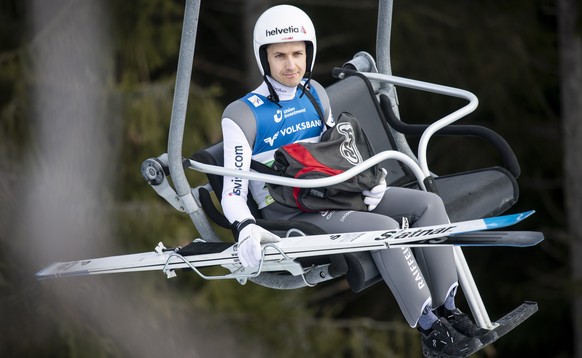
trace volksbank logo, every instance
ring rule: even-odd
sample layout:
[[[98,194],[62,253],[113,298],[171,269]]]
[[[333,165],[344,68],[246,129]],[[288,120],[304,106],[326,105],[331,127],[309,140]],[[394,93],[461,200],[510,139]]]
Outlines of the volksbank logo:
[[[275,141],[279,136],[284,137],[287,135],[292,135],[295,133],[312,128],[321,128],[322,123],[321,120],[311,120],[313,121],[308,121],[295,124],[291,126],[286,127],[282,129],[277,132],[275,132],[273,136],[265,138],[263,142],[268,144],[272,147]]]
[[[290,26],[286,28],[281,28],[275,27],[274,29],[270,30],[266,30],[265,35],[267,37],[271,36],[275,36],[285,34],[296,34],[301,33],[305,34],[307,33],[304,27],[302,25],[299,29],[299,27]]]

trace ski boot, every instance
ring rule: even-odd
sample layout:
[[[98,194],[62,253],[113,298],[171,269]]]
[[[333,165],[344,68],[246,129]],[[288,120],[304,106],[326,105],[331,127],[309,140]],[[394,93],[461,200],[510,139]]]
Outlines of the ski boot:
[[[485,346],[497,340],[498,336],[495,331],[482,328],[476,325],[467,315],[456,308],[453,311],[444,309],[441,316],[446,318],[450,325],[460,333],[468,337],[478,338],[484,346]]]
[[[483,345],[478,338],[464,336],[455,329],[451,325],[445,318],[441,317],[432,326],[428,331],[420,329],[422,337],[422,348],[424,357],[431,358],[451,358],[466,357],[478,351]]]

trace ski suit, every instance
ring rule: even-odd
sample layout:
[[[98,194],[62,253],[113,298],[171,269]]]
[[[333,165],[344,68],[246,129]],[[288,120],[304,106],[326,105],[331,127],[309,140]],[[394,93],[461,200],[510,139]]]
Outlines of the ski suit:
[[[272,164],[274,151],[281,146],[299,141],[317,142],[325,128],[334,124],[328,97],[323,87],[315,81],[311,81],[310,90],[317,103],[322,107],[325,119],[319,117],[313,105],[300,89],[287,87],[269,78],[280,99],[278,104],[268,100],[269,91],[265,82],[252,92],[227,106],[223,114],[222,125],[224,145],[224,167],[231,169],[249,171],[252,158],[267,165]],[[234,177],[225,177],[221,203],[225,215],[230,222],[240,222],[253,217],[246,203],[249,191],[265,219],[295,219],[312,223],[329,233],[394,229],[402,217],[408,218],[412,226],[422,226],[449,223],[443,201],[435,194],[417,190],[394,187],[388,187],[381,201],[373,211],[367,212],[337,210],[307,213],[278,204],[271,198],[265,183]],[[384,280],[394,295],[408,323],[414,328],[424,308],[428,305],[435,307],[442,305],[450,292],[458,286],[457,276],[452,247],[435,247],[418,249],[400,248],[372,252],[373,259]]]

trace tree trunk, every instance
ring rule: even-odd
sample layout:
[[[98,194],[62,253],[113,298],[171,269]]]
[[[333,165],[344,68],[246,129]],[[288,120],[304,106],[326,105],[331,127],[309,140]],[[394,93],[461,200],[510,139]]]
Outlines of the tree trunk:
[[[579,12],[580,10],[578,0],[559,0],[558,7],[559,38],[561,91],[561,111],[564,142],[564,190],[567,226],[567,235],[572,239],[570,258],[574,291],[572,299],[573,335],[575,357],[582,357],[582,295],[579,287],[582,283],[582,226],[579,225],[579,221],[582,216],[582,188],[580,184],[580,178],[582,174],[582,38],[580,34]]]

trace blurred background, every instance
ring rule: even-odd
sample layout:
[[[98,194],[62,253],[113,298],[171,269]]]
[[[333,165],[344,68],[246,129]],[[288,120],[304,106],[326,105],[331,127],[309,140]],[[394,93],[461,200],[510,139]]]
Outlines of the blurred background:
[[[160,240],[168,246],[184,245],[198,236],[189,218],[171,208],[141,179],[141,161],[166,151],[185,1],[169,0],[0,0],[0,285],[0,357],[421,357],[419,333],[407,326],[390,292],[382,283],[355,295],[343,280],[292,291],[278,291],[232,281],[207,281],[188,273],[169,280],[158,271],[38,282],[33,274],[51,262],[150,251]],[[462,123],[484,125],[500,133],[511,144],[521,164],[520,201],[510,212],[534,209],[538,212],[518,229],[543,231],[547,240],[533,248],[471,248],[464,251],[492,319],[498,319],[525,300],[538,301],[539,312],[476,357],[581,357],[580,278],[582,199],[579,178],[582,173],[582,31],[580,6],[576,0],[496,1],[395,1],[391,46],[393,74],[468,90],[478,95],[481,106]],[[261,83],[251,46],[252,26],[262,11],[280,1],[254,0],[204,0],[201,7],[184,145],[184,156],[219,140],[221,109]],[[310,14],[319,36],[314,78],[325,85],[332,84],[331,69],[348,61],[358,50],[374,54],[378,4],[375,0],[287,1]],[[500,160],[484,141],[448,139],[431,141],[429,156],[431,169],[440,175],[496,164]],[[458,100],[398,88],[401,118],[408,123],[430,123],[463,104]],[[202,174],[188,173],[192,186],[204,181]]]

